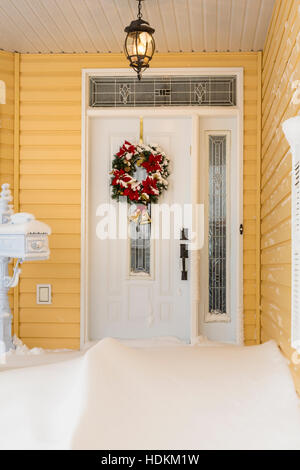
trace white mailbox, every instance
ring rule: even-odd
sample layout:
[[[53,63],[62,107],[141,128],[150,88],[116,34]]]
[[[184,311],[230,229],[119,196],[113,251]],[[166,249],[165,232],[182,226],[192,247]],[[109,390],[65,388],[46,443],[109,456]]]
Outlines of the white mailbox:
[[[11,323],[12,317],[9,305],[8,296],[8,290],[17,285],[20,273],[19,264],[25,261],[47,260],[50,254],[48,243],[48,237],[51,233],[50,227],[44,223],[37,220],[32,214],[24,213],[18,213],[14,214],[10,203],[12,199],[11,193],[8,184],[3,184],[0,196],[0,353],[8,350],[13,347],[11,335]],[[8,275],[8,264],[15,257],[17,260],[12,277]]]

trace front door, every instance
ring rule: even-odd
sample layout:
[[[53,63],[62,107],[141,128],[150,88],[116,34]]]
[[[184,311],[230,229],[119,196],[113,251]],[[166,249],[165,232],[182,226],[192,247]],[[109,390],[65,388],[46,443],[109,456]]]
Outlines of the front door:
[[[170,157],[170,171],[168,190],[159,198],[159,206],[149,208],[151,223],[144,225],[141,230],[144,238],[139,243],[139,236],[130,236],[136,228],[128,217],[129,230],[126,237],[120,228],[121,214],[124,214],[124,202],[115,203],[111,198],[110,181],[110,173],[113,156],[125,140],[138,144],[140,132],[140,119],[126,117],[94,117],[90,120],[89,137],[88,193],[88,332],[90,340],[100,339],[104,337],[129,338],[148,338],[160,336],[175,336],[188,342],[190,338],[190,271],[189,258],[185,263],[187,280],[182,274],[183,264],[180,255],[180,245],[185,243],[180,240],[181,230],[185,226],[184,212],[191,202],[191,119],[187,117],[148,117],[143,119],[143,139],[146,144],[155,143]],[[107,222],[108,236],[99,236],[99,227],[103,228]],[[109,207],[114,208],[108,217]]]

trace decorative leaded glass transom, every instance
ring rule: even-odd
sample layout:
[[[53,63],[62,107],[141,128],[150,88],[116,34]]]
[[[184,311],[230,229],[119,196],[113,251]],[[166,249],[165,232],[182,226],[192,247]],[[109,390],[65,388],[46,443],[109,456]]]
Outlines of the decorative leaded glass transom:
[[[140,82],[137,78],[124,76],[116,77],[90,77],[90,94],[89,105],[92,107],[148,107],[171,106],[236,106],[236,76],[166,76],[144,77]]]
[[[226,267],[226,186],[226,135],[209,135],[209,234],[208,238],[209,254],[209,314],[226,314],[226,280],[227,276]]]

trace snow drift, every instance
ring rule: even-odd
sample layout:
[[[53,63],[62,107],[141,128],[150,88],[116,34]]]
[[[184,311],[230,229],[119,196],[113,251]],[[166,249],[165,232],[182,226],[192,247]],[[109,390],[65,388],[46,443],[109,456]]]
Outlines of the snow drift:
[[[245,347],[228,346],[224,347],[178,346],[146,348],[132,348],[110,338],[99,342],[80,357],[61,363],[0,372],[0,449],[7,449],[227,449],[300,449],[300,416],[299,403],[286,361],[272,341],[261,346]]]

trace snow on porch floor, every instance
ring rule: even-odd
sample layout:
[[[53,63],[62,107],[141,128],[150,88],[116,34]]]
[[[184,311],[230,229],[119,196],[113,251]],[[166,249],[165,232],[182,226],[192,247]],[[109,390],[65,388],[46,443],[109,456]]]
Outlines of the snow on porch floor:
[[[0,372],[2,371],[22,368],[56,363],[75,359],[83,355],[89,349],[97,343],[97,341],[87,342],[82,350],[72,350],[66,349],[48,350],[40,348],[34,348],[30,349],[18,338],[14,336],[13,341],[15,349],[10,351],[6,354],[0,355]],[[177,347],[189,347],[192,346],[174,337],[156,337],[158,338],[144,339],[119,340],[121,343],[134,348],[154,348]],[[227,346],[220,343],[214,343],[201,336],[200,336],[193,341],[192,345],[211,346]]]
[[[0,372],[15,369],[51,364],[63,361],[74,359],[84,354],[85,350],[77,351],[65,349],[55,350],[47,350],[40,348],[29,349],[26,345],[25,346],[19,338],[14,337],[13,341],[15,348],[14,350],[10,350],[8,353],[0,355]]]

